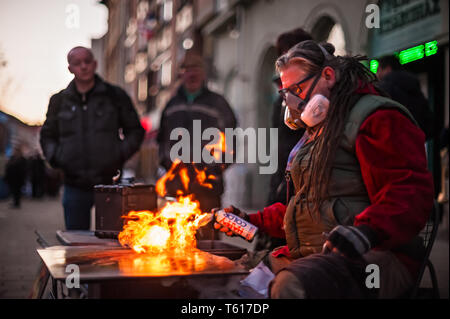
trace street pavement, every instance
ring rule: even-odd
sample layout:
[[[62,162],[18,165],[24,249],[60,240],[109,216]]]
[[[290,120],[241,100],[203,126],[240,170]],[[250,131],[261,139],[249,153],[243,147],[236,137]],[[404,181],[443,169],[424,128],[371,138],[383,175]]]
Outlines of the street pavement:
[[[53,199],[47,198],[40,200],[33,200],[25,198],[21,209],[14,209],[9,207],[9,201],[0,201],[0,298],[27,298],[38,268],[40,259],[36,252],[39,245],[36,241],[35,229],[40,232],[50,245],[59,245],[54,232],[59,229],[63,229],[64,225],[62,209],[60,198]],[[431,255],[432,260],[437,272],[441,298],[449,298],[449,247],[448,220],[440,230]],[[255,243],[249,244],[239,238],[226,237],[226,241],[234,245],[252,249]],[[426,275],[421,286],[431,287],[428,275]]]
[[[10,200],[0,202],[0,298],[27,298],[30,292],[33,281],[37,273],[40,259],[36,252],[36,248],[40,247],[36,240],[35,229],[45,236],[51,245],[58,244],[55,234],[55,230],[63,229],[64,225],[62,210],[62,206],[59,198],[55,199],[51,199],[33,200],[25,198],[20,209],[10,208]]]

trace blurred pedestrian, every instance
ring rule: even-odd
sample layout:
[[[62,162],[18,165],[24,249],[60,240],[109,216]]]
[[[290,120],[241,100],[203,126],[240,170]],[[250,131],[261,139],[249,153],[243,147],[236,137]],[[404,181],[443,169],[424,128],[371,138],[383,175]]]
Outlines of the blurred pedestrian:
[[[11,194],[13,198],[12,208],[20,208],[21,204],[22,191],[22,187],[24,186],[27,175],[27,163],[20,146],[16,146],[13,150],[12,156],[10,158],[6,166],[5,173],[5,180],[9,187]]]
[[[159,157],[161,165],[167,170],[172,166],[172,160],[170,156],[170,150],[177,141],[171,140],[170,135],[176,128],[185,128],[190,134],[191,141],[190,146],[193,151],[193,120],[201,120],[201,129],[216,128],[223,132],[228,128],[235,128],[237,123],[234,113],[224,97],[209,90],[205,85],[206,77],[205,63],[202,56],[192,52],[187,52],[181,65],[182,83],[174,97],[168,103],[162,113],[157,139],[159,146]],[[226,165],[220,164],[195,163],[190,162],[179,164],[186,167],[190,179],[189,192],[195,194],[195,199],[199,201],[202,211],[208,211],[215,207],[221,207],[221,196],[224,190],[223,175]],[[176,196],[181,184],[176,180],[167,184],[168,195]],[[204,184],[211,184],[212,188],[200,185],[195,177],[200,170],[205,172]],[[210,240],[213,232],[212,226],[209,233],[204,226],[199,232],[199,237],[203,237],[202,231]],[[210,141],[201,141],[202,149]]]
[[[46,175],[45,174],[45,163],[40,154],[35,154],[29,158],[29,174],[31,182],[32,190],[32,198],[41,198],[44,196],[45,190]]]
[[[379,59],[379,64],[377,72],[377,76],[380,81],[379,83],[379,87],[389,94],[390,97],[395,101],[405,106],[411,113],[425,134],[427,140],[433,137],[433,114],[428,102],[421,89],[419,81],[415,75],[409,72],[405,71],[395,56],[386,56]]]
[[[90,211],[94,203],[94,193],[93,186],[97,184],[112,184],[112,178],[123,165],[139,148],[144,136],[144,132],[131,100],[125,91],[104,81],[95,73],[97,64],[91,51],[84,47],[76,47],[71,49],[67,56],[69,71],[75,76],[67,88],[52,96],[49,103],[46,120],[41,131],[40,143],[45,157],[52,167],[61,169],[64,174],[64,185],[63,204],[66,229],[90,229]]]

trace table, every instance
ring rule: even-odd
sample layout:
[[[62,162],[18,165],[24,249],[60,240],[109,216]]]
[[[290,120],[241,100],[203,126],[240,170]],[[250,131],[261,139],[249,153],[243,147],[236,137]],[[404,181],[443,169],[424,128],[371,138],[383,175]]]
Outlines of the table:
[[[129,249],[121,247],[117,240],[96,238],[92,232],[84,231],[57,231],[57,238],[64,246],[53,246],[37,251],[52,281],[51,292],[54,298],[59,298],[64,295],[64,286],[68,287],[68,281],[73,284],[76,277],[85,297],[94,298],[191,298],[214,297],[214,294],[204,295],[209,291],[227,286],[231,282],[237,282],[249,273],[246,269],[237,266],[223,255],[236,259],[240,257],[247,251],[221,242],[199,241],[198,246],[204,250],[195,250],[191,255],[160,254],[151,256],[143,254],[138,254]]]

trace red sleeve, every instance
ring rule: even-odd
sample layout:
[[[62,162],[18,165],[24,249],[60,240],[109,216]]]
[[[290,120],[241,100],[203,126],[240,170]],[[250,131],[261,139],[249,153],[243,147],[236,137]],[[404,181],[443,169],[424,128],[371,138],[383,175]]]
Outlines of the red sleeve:
[[[389,249],[395,246],[406,243],[416,235],[424,226],[432,208],[434,191],[432,177],[427,168],[427,163],[425,151],[425,134],[405,116],[397,110],[379,110],[367,118],[361,126],[356,141],[356,154],[360,163],[362,175],[371,203],[365,210],[355,217],[355,225],[366,224],[376,231],[381,241],[378,248]]]
[[[264,208],[262,212],[260,210],[257,214],[249,214],[250,222],[260,229],[258,230],[268,234],[269,236],[279,238],[285,238],[285,234],[283,228],[283,221],[286,209],[286,206],[280,203],[276,203]]]

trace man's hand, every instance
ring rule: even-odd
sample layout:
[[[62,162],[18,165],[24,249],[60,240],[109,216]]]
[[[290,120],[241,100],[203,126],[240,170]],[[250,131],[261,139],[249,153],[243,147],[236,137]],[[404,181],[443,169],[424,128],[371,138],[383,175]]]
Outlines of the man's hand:
[[[350,258],[357,258],[362,256],[374,246],[377,240],[375,232],[368,226],[363,225],[355,227],[356,226],[346,226],[338,225],[327,235],[328,237],[325,243],[324,242],[322,253],[335,252]]]
[[[249,221],[249,215],[244,212],[242,212],[237,208],[233,206],[231,206],[224,208],[225,212],[234,214],[243,219],[247,221]],[[214,228],[220,230],[220,231],[225,233],[226,235],[231,237],[236,235],[228,228],[219,224],[220,223],[215,222],[214,224]],[[214,215],[218,209],[219,211],[219,208],[215,208],[211,210]]]

